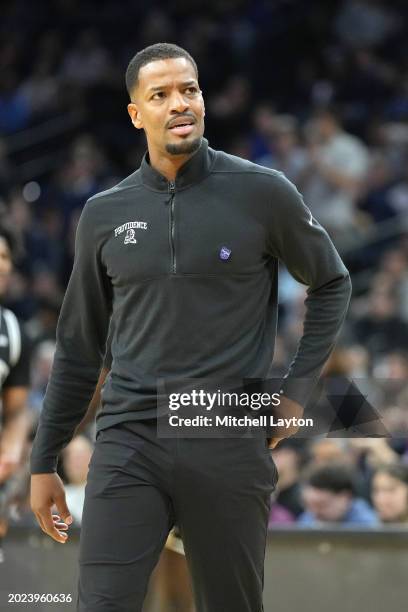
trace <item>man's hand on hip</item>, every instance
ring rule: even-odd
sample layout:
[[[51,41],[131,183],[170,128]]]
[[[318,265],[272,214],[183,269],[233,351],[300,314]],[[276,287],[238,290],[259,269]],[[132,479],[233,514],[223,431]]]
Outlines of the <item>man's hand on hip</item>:
[[[304,409],[301,405],[285,396],[281,395],[279,406],[275,407],[273,412],[275,423],[279,418],[289,419],[293,418],[298,419],[302,418]],[[299,425],[293,424],[295,425],[283,426],[277,426],[273,427],[272,436],[269,440],[269,448],[274,449],[279,443],[282,440],[296,434],[299,429]]]

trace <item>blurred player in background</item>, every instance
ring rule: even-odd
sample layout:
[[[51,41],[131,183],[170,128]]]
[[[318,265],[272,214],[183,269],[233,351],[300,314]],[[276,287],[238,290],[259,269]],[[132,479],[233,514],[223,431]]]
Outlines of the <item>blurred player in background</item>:
[[[30,421],[27,411],[27,400],[29,388],[30,370],[30,352],[28,340],[19,322],[13,312],[2,305],[6,295],[13,266],[13,262],[17,258],[19,247],[17,236],[6,224],[0,220],[0,375],[1,397],[0,446],[0,560],[3,560],[1,542],[7,530],[8,522],[8,505],[13,493],[13,487],[12,478],[20,466],[24,452],[30,425]]]

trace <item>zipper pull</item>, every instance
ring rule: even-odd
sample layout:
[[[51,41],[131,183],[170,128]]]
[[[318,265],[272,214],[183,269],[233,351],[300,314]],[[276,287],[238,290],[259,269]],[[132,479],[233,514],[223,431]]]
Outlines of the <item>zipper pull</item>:
[[[166,204],[170,204],[174,196],[175,192],[175,182],[173,181],[169,181],[168,184],[168,191],[170,195],[169,199],[167,201],[166,199]]]

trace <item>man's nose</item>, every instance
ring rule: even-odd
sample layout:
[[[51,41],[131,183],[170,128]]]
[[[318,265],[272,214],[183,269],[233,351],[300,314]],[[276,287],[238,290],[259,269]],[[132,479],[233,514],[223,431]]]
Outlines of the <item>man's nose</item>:
[[[176,91],[171,95],[170,106],[170,112],[180,113],[186,111],[189,107],[189,103],[187,99],[183,96],[181,92]]]

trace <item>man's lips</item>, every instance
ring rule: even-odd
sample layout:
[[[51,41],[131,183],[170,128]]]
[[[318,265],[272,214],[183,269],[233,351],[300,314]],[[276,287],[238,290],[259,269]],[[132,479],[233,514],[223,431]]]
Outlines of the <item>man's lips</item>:
[[[174,133],[178,135],[185,135],[189,134],[193,130],[195,122],[194,118],[190,116],[180,116],[175,118],[171,121],[168,129]]]
[[[189,134],[193,131],[194,127],[194,124],[190,123],[192,124],[187,124],[177,125],[168,129],[178,135],[185,135]]]

